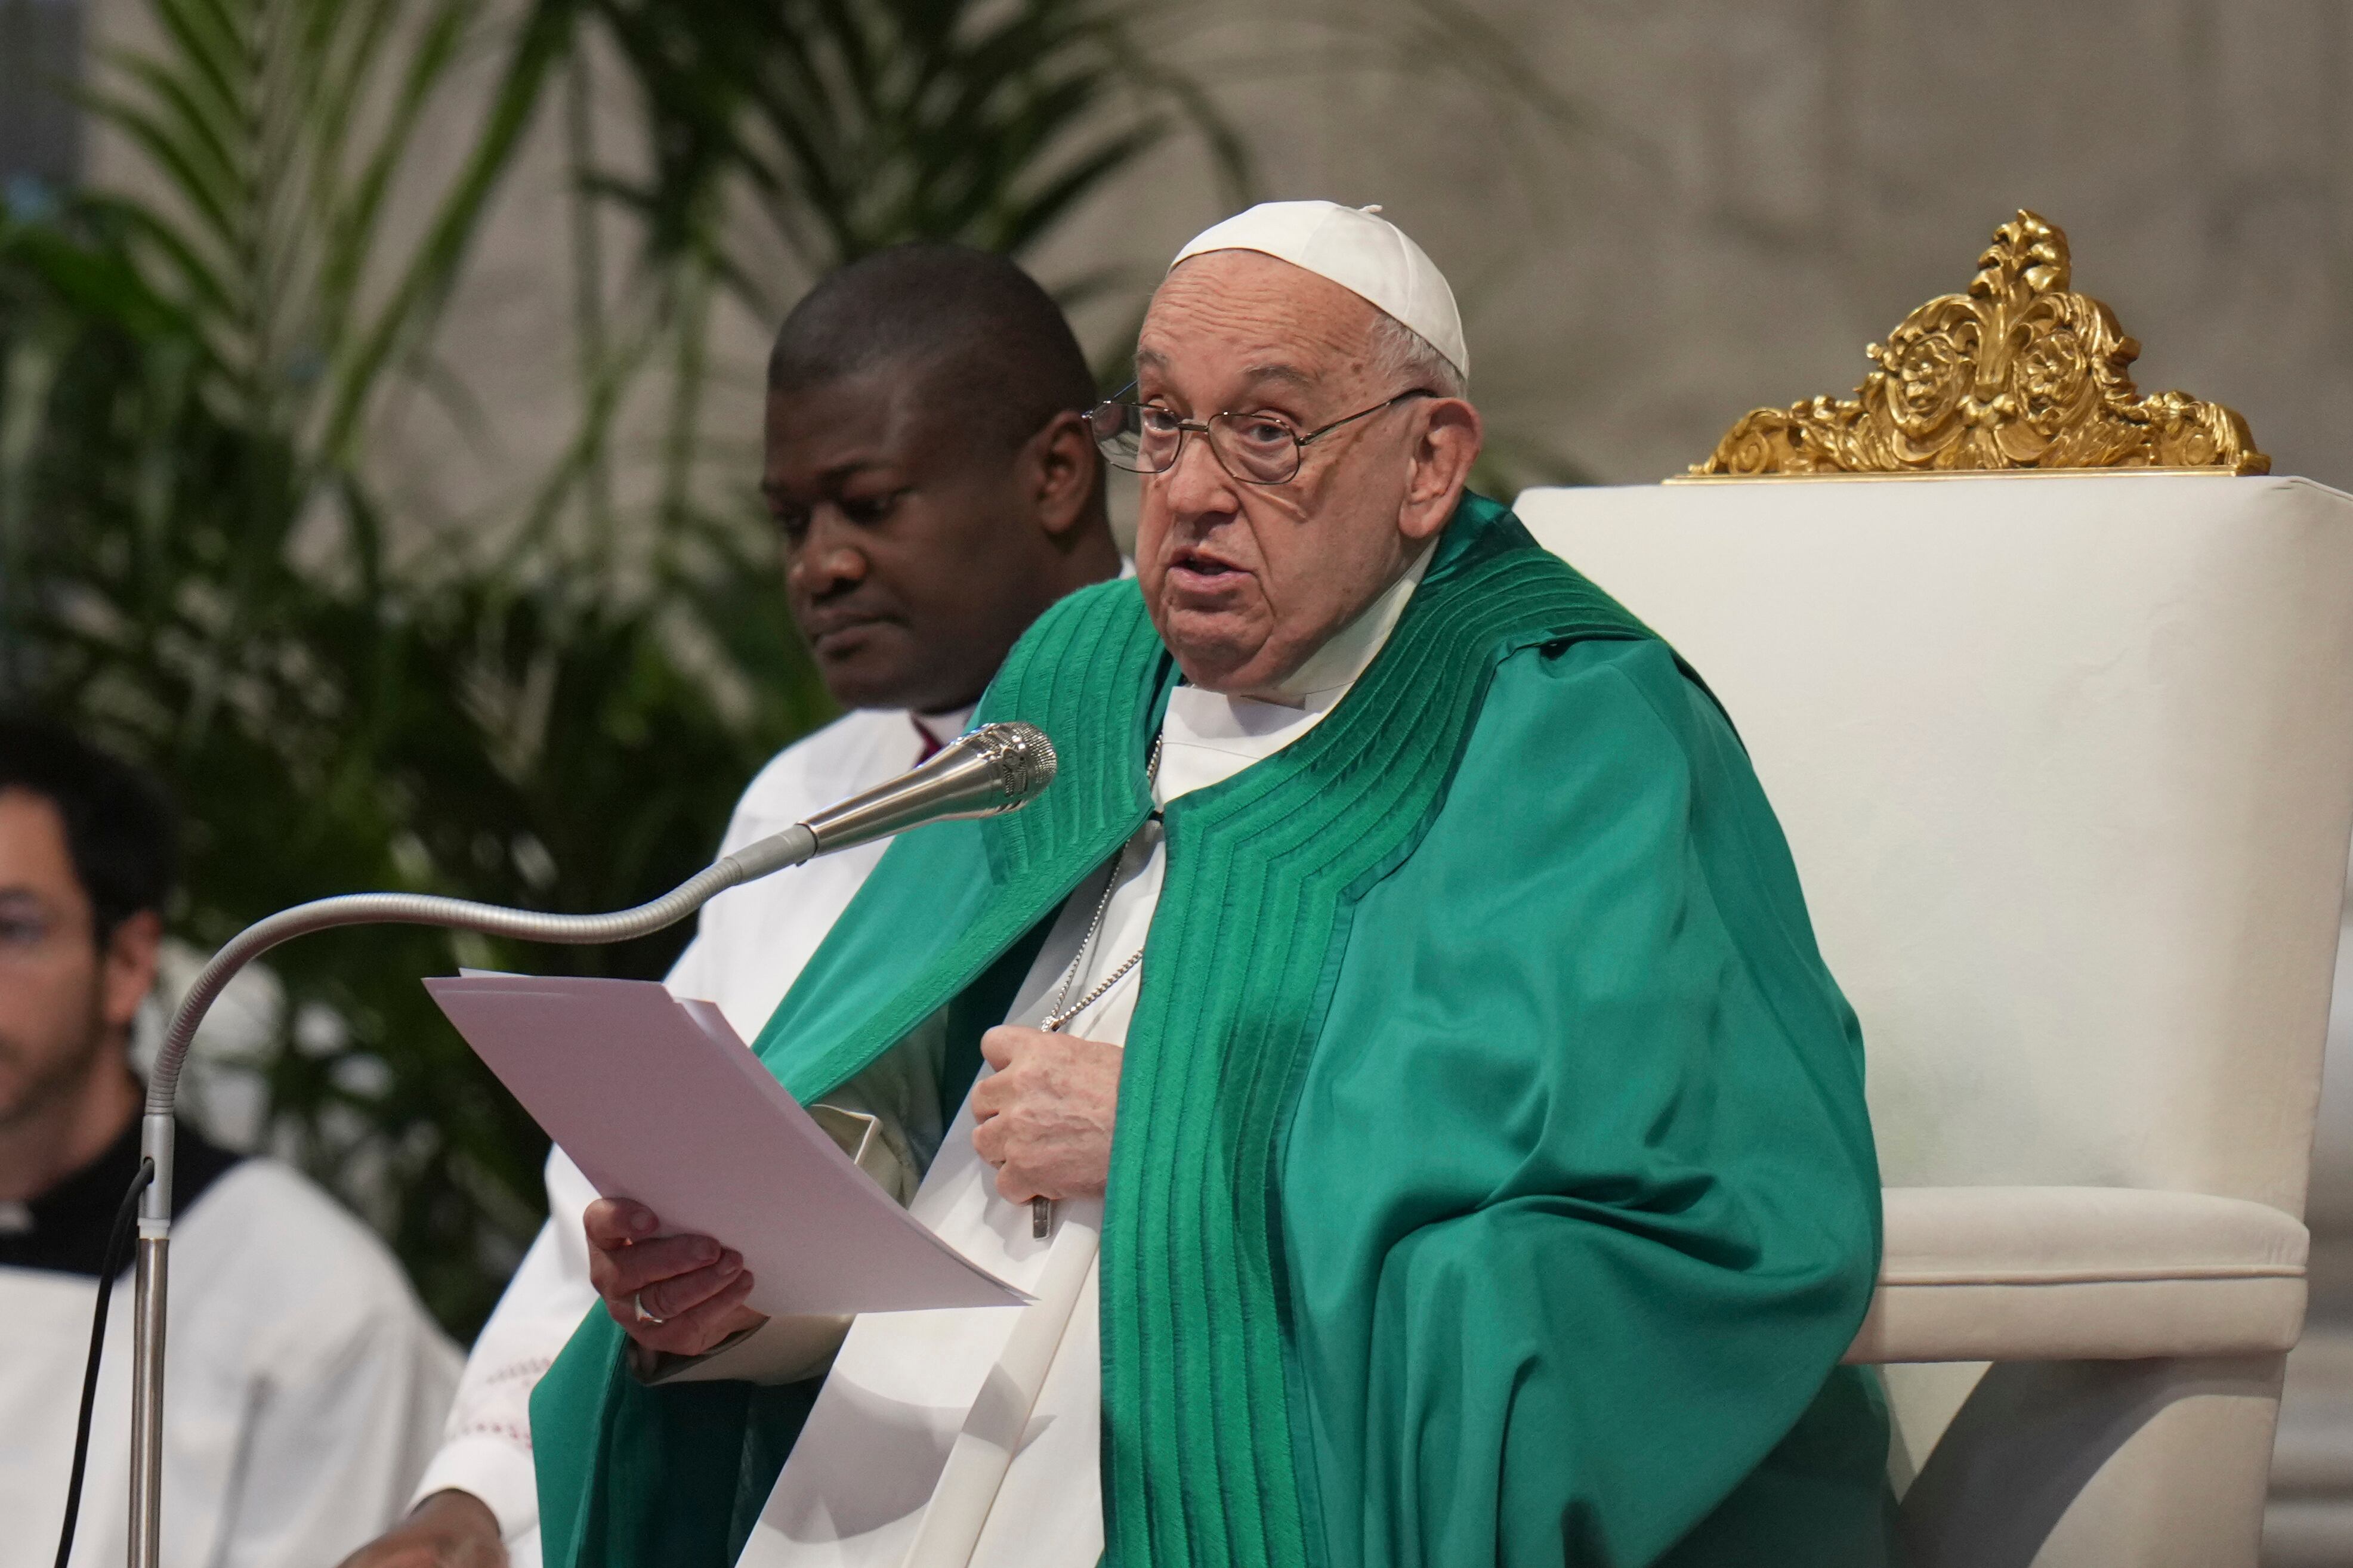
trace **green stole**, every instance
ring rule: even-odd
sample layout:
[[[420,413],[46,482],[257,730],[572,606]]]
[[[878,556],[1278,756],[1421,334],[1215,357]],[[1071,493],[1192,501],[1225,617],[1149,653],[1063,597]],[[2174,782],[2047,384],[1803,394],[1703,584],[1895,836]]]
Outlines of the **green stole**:
[[[1276,1166],[1298,1079],[1317,1033],[1355,901],[1411,851],[1438,812],[1498,662],[1529,646],[1651,635],[1601,591],[1537,544],[1505,507],[1466,493],[1424,578],[1380,654],[1329,717],[1283,752],[1166,810],[1168,864],[1125,1053],[1101,1260],[1106,1560],[1116,1563],[1315,1560],[1313,1482],[1293,1443],[1298,1379],[1289,1359]],[[999,1020],[1047,923],[1078,884],[1131,837],[1151,808],[1145,758],[1177,674],[1129,580],[1084,590],[1050,610],[1015,648],[980,707],[981,720],[1026,719],[1052,737],[1061,765],[1052,787],[1019,814],[918,829],[896,841],[777,1008],[755,1048],[786,1088],[806,1103],[856,1075],[943,1006],[949,1008],[951,1068],[943,1096],[952,1112],[977,1069],[977,1036]],[[563,1564],[733,1563],[806,1415],[815,1385],[642,1387],[624,1369],[618,1328],[593,1313],[533,1398],[545,1562]]]

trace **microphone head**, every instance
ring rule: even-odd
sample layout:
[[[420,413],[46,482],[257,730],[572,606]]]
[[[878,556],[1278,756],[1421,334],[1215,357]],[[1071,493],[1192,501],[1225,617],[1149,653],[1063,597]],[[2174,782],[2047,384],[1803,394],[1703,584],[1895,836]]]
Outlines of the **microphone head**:
[[[1011,810],[1026,804],[1050,784],[1057,772],[1057,757],[1049,737],[1036,726],[1021,721],[999,721],[983,726],[963,739],[987,761],[1005,799],[1000,809]]]
[[[815,842],[813,853],[824,854],[932,823],[992,816],[1022,808],[1044,790],[1056,775],[1057,759],[1050,739],[1034,725],[998,721],[961,737],[903,775],[817,813],[802,824]]]

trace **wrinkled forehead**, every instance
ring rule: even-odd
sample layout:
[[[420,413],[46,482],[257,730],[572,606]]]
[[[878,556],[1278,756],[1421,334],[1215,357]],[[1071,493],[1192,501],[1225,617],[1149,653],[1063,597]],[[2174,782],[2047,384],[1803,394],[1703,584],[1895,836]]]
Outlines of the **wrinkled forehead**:
[[[1271,381],[1310,388],[1353,389],[1369,374],[1377,310],[1361,297],[1324,277],[1272,257],[1247,250],[1226,250],[1191,257],[1175,268],[1156,289],[1138,340],[1137,374],[1147,389],[1208,397],[1244,384]]]

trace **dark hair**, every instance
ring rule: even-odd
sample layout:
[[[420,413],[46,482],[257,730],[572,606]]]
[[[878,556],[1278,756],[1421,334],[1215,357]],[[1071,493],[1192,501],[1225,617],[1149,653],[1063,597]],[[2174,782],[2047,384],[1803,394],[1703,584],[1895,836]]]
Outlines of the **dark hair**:
[[[767,365],[770,389],[797,391],[874,368],[901,365],[927,379],[941,395],[962,401],[970,425],[1018,447],[1060,411],[1083,409],[1097,397],[1094,378],[1060,309],[1035,280],[1005,257],[959,245],[912,241],[877,251],[827,276],[791,310],[779,331]]]
[[[18,788],[49,800],[63,820],[68,850],[79,883],[93,907],[95,937],[102,945],[126,919],[143,910],[161,912],[176,882],[179,844],[175,814],[161,788],[145,773],[54,722],[23,714],[0,714],[0,791]]]

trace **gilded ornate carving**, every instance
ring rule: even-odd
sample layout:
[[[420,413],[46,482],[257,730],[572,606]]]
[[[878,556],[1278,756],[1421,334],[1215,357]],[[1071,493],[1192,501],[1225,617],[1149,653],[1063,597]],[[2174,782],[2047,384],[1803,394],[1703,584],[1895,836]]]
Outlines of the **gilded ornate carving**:
[[[1724,476],[2125,468],[2204,468],[2262,474],[2271,467],[2237,412],[2178,392],[2139,395],[2126,368],[2140,351],[2101,300],[2070,290],[2070,255],[2063,232],[2024,209],[1997,231],[1966,294],[1941,296],[1913,310],[1883,344],[1865,349],[1875,367],[1851,398],[1819,396],[1785,408],[1759,408],[1736,423],[1693,476]]]

